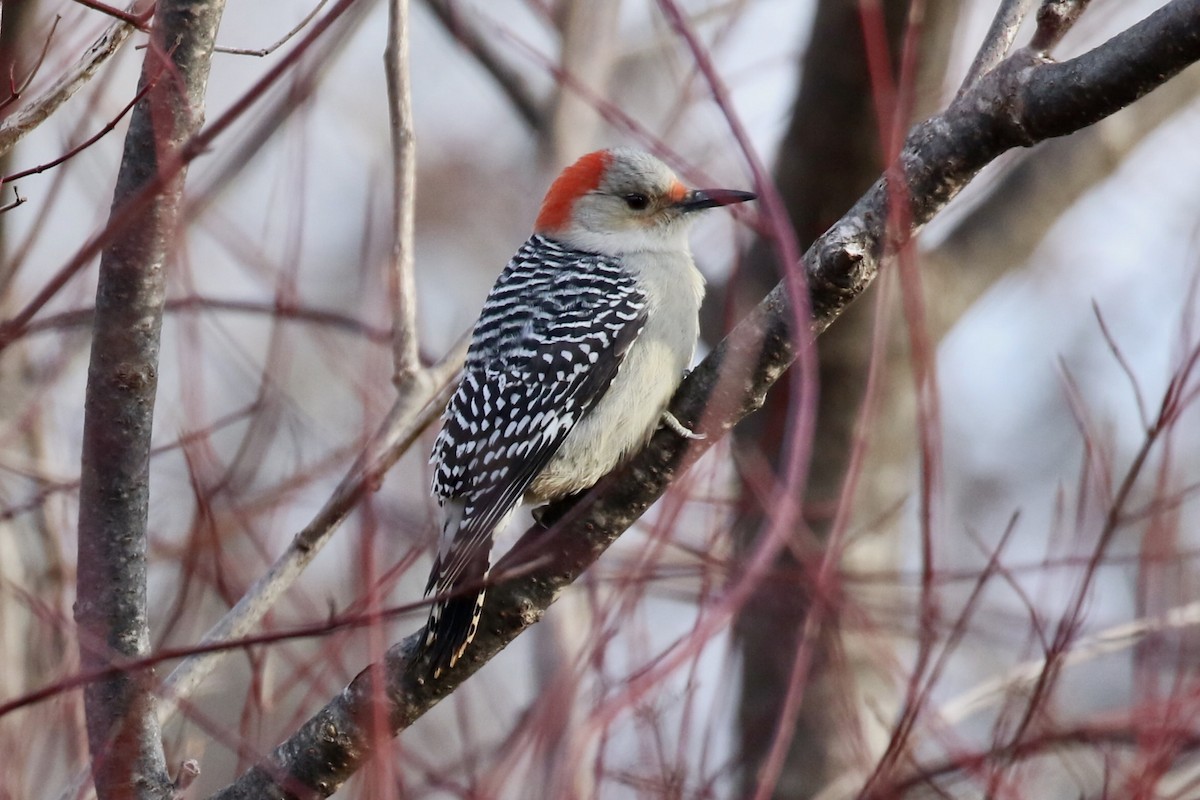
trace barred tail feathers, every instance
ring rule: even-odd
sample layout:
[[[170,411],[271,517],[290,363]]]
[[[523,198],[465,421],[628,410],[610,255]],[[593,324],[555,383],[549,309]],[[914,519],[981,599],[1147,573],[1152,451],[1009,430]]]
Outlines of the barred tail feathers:
[[[440,596],[431,607],[422,648],[430,672],[435,679],[455,665],[476,635],[483,608],[487,582],[490,572],[490,556],[495,532],[503,530],[515,510],[511,509],[483,534],[470,535],[463,531],[463,501],[456,499],[445,499],[443,507],[443,532],[438,554],[426,590],[427,595],[433,593]]]
[[[429,664],[429,668],[434,678],[453,667],[463,654],[476,633],[484,602],[485,590],[474,591],[466,590],[438,601],[432,606],[423,647]],[[486,567],[478,578],[479,584],[486,580],[487,572]]]

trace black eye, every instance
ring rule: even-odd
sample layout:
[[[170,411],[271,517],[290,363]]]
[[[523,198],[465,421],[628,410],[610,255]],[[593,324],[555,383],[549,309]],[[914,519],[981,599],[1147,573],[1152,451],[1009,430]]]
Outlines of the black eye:
[[[623,197],[629,208],[633,210],[644,210],[649,204],[649,200],[644,194],[638,193],[631,193]]]

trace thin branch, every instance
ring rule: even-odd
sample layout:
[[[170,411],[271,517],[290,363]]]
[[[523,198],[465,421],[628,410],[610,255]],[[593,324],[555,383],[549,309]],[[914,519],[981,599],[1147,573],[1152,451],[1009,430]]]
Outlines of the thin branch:
[[[1145,438],[1114,494],[1105,493],[1104,499],[1108,506],[1104,522],[1083,571],[1081,583],[1074,588],[1066,608],[1056,625],[1042,666],[1024,699],[1024,710],[1009,739],[1015,746],[1028,738],[1056,686],[1067,663],[1084,617],[1085,606],[1090,599],[1100,568],[1121,526],[1124,514],[1138,480],[1153,448],[1173,424],[1179,408],[1176,404],[1178,387],[1186,381],[1200,354],[1198,348],[1173,377],[1163,398],[1157,418],[1147,430]],[[1087,436],[1087,442],[1095,441],[1097,437]]]
[[[36,62],[32,67],[20,86],[16,85],[15,80],[14,69],[10,71],[9,79],[10,83],[10,94],[0,105],[1,110],[16,102],[32,82],[44,63],[51,42],[62,17],[56,15],[54,22],[44,41]]]
[[[0,155],[5,154],[28,133],[39,125],[80,89],[96,72],[102,64],[118,51],[136,27],[124,21],[118,19],[92,44],[77,63],[65,71],[59,79],[43,94],[18,110],[0,125]],[[131,12],[136,6],[136,2],[128,7]]]
[[[40,474],[27,470],[20,470],[16,472],[36,482],[41,487],[31,498],[19,505],[0,507],[0,522],[5,522],[24,514],[33,512],[42,508],[49,498],[57,494],[76,491],[79,487],[79,480],[52,480]],[[228,426],[243,420],[253,411],[254,406],[250,405],[219,418],[198,431],[186,432],[171,442],[153,447],[150,453],[152,459],[164,453],[171,452],[187,445],[196,440],[208,438],[214,433]],[[91,320],[90,310],[87,319]]]
[[[1145,401],[1136,375],[1108,326],[1100,309],[1098,301],[1093,299],[1092,308],[1104,339],[1115,360],[1129,382],[1137,406],[1139,417],[1143,430],[1149,430],[1152,425]]]
[[[147,24],[154,13],[155,9],[153,4],[144,12],[139,14],[132,11],[138,3],[131,5],[128,12],[96,0],[73,0],[78,4],[99,12],[130,25],[139,30],[144,32],[148,30]]]
[[[444,359],[428,369],[428,381],[399,397],[360,459],[350,470],[318,513],[295,537],[287,549],[228,612],[200,640],[201,647],[247,636],[329,540],[334,532],[367,493],[378,487],[386,473],[409,448],[422,431],[438,418],[454,388],[453,379],[461,367],[467,343],[465,337]],[[215,668],[227,651],[216,649],[185,659],[165,680],[159,710],[159,719],[164,722],[176,711],[179,700],[187,697]]]
[[[329,0],[319,0],[316,6],[280,39],[264,48],[251,49],[216,46],[215,52],[225,54],[264,57],[274,52],[293,38],[313,20]]]
[[[57,158],[43,164],[0,178],[0,184],[7,183],[26,177],[43,172],[58,166],[82,152],[111,132],[155,84],[151,82],[144,86],[126,106],[114,117],[105,124],[101,130],[94,135]]]
[[[446,29],[464,48],[468,50],[491,77],[509,99],[517,113],[533,132],[541,132],[546,124],[543,102],[537,98],[523,76],[501,59],[490,40],[469,24],[458,11],[453,0],[426,0],[426,4]]]
[[[181,763],[176,776],[173,782],[172,787],[177,797],[182,796],[183,794],[201,774],[200,763],[195,759],[187,759]]]
[[[1031,9],[1036,0],[1002,0],[990,27],[978,52],[964,79],[960,92],[965,91],[977,81],[979,77],[993,68],[1008,55],[1021,25]]]
[[[1146,617],[1117,625],[1077,641],[1061,661],[1061,669],[1095,660],[1107,655],[1132,649],[1147,638],[1169,631],[1178,631],[1200,627],[1200,602],[1194,602],[1170,610],[1162,616]],[[938,709],[940,717],[948,724],[957,724],[987,708],[994,706],[1015,693],[1028,691],[1045,671],[1047,659],[1040,658],[1024,662],[1008,670],[1005,675],[988,680],[950,699]]]
[[[382,744],[369,736],[365,724],[376,711],[385,711],[395,733],[403,729],[447,695],[540,617],[557,596],[663,493],[673,480],[740,420],[760,406],[769,388],[790,365],[796,353],[786,286],[777,286],[685,380],[670,409],[684,424],[697,423],[708,438],[687,443],[668,431],[659,431],[644,450],[583,497],[548,510],[546,517],[559,517],[549,531],[536,526],[496,565],[497,572],[532,563],[528,577],[492,586],[472,649],[440,682],[430,683],[407,669],[421,632],[391,647],[382,665],[365,668],[350,685],[273,752],[269,759],[214,796],[223,800],[241,798],[323,797],[333,793]],[[988,73],[940,114],[913,128],[892,175],[903,175],[910,227],[897,235],[906,240],[939,211],[987,164],[1007,150],[1086,126],[1122,108],[1200,58],[1200,0],[1175,0],[1141,22],[1088,53],[1062,64],[1049,63],[1028,49],[1019,51]],[[889,193],[883,177],[805,255],[813,310],[811,332],[824,331],[877,275],[888,233]]]
[[[297,625],[280,629],[230,638],[217,638],[177,647],[163,647],[141,656],[87,671],[76,672],[18,697],[0,701],[0,718],[22,709],[28,708],[117,675],[146,671],[166,662],[234,651],[244,652],[253,648],[266,645],[279,645],[305,639],[326,637],[332,633],[366,627],[426,610],[433,598],[426,598],[414,603],[381,609],[371,612],[354,611],[326,618],[318,622]],[[185,699],[181,696],[174,698],[179,701]]]
[[[1039,54],[1046,54],[1057,45],[1086,9],[1091,0],[1044,0],[1037,14],[1037,28],[1032,38],[1030,47]]]
[[[945,326],[996,280],[998,274],[1027,261],[1052,225],[1082,195],[1114,173],[1125,157],[1152,133],[1200,95],[1200,71],[1188,70],[1135,105],[1071,136],[1044,142],[1034,149],[1015,155],[984,197],[953,222],[951,228],[933,249],[925,252],[927,265],[953,277],[956,288],[951,298],[955,308],[947,308],[944,295],[937,311],[946,319]]]
[[[34,316],[79,272],[105,247],[109,239],[132,224],[163,188],[170,181],[194,159],[209,149],[214,141],[266,95],[269,88],[277,84],[281,76],[293,67],[320,40],[341,40],[361,21],[368,5],[357,0],[338,0],[332,8],[293,49],[268,70],[256,82],[213,122],[190,138],[181,149],[159,163],[157,173],[116,213],[111,214],[108,224],[75,252],[70,261],[44,282],[38,292],[12,318],[0,322],[0,351],[21,335]],[[338,34],[326,38],[325,33],[344,15],[355,17],[353,21],[339,30]],[[3,154],[3,128],[0,128],[0,155]]]
[[[1193,482],[1165,497],[1159,497],[1124,513],[1122,517],[1122,524],[1127,525],[1144,520],[1148,517],[1174,511],[1200,494],[1200,482]]]
[[[82,669],[93,670],[148,653],[149,647],[146,556],[150,450],[165,283],[164,265],[175,238],[186,170],[180,168],[106,245],[101,258],[85,404],[79,510],[76,618]],[[148,90],[133,112],[110,212],[114,217],[156,177],[160,160],[182,147],[200,123],[216,31],[224,8],[224,0],[162,0],[141,73],[141,86]],[[84,702],[94,781],[99,798],[170,798],[173,794],[158,724],[152,672],[119,672],[85,687]],[[177,80],[157,81],[165,63]]]
[[[7,212],[20,206],[27,202],[27,198],[21,196],[17,187],[13,186],[14,199],[12,202],[2,206],[0,206],[0,213]]]
[[[1047,727],[1034,739],[1002,745],[992,745],[980,751],[955,752],[952,757],[933,765],[923,766],[911,776],[886,787],[886,798],[908,797],[913,789],[931,790],[936,778],[976,771],[990,764],[1013,763],[1073,747],[1088,747],[1094,752],[1105,752],[1113,745],[1132,749],[1140,747],[1151,737],[1176,743],[1181,752],[1200,751],[1200,736],[1192,726],[1177,724],[1171,720],[1172,713],[1159,708],[1153,714],[1150,709],[1133,719],[1091,724],[1070,728]]]
[[[420,376],[421,370],[418,353],[413,251],[416,183],[415,137],[413,128],[409,62],[409,0],[389,0],[388,7],[389,18],[388,41],[384,56],[393,162],[392,250],[388,277],[392,303],[393,331],[394,383],[402,393]]]
[[[270,316],[275,318],[328,327],[361,337],[374,344],[385,344],[391,342],[391,332],[381,327],[374,327],[356,317],[333,311],[281,302],[272,303],[205,297],[197,294],[165,301],[165,313],[212,312],[223,312]],[[25,328],[25,334],[29,335],[49,331],[56,331],[92,324],[94,308],[78,308],[43,317],[32,322]]]

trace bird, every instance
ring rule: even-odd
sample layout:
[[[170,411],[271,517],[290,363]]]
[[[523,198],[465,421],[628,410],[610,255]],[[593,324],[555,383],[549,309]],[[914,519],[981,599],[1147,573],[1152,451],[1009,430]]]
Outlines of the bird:
[[[484,604],[494,538],[522,503],[539,505],[586,490],[645,445],[661,423],[686,438],[699,438],[666,410],[694,355],[705,283],[693,260],[686,236],[697,211],[754,200],[752,192],[723,189],[690,189],[658,158],[637,148],[621,146],[585,154],[561,172],[548,189],[530,236],[507,264],[488,295],[473,330],[459,383],[447,406],[431,452],[432,490],[441,510],[441,535],[425,593],[434,595],[419,655],[434,679],[460,661],[476,634]]]

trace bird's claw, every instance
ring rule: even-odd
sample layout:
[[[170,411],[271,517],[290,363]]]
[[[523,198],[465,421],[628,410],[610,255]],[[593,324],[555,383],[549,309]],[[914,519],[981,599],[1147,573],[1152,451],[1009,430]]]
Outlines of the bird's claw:
[[[683,438],[691,440],[702,440],[706,438],[706,434],[697,433],[691,430],[684,425],[669,411],[662,411],[662,422],[672,431]]]

